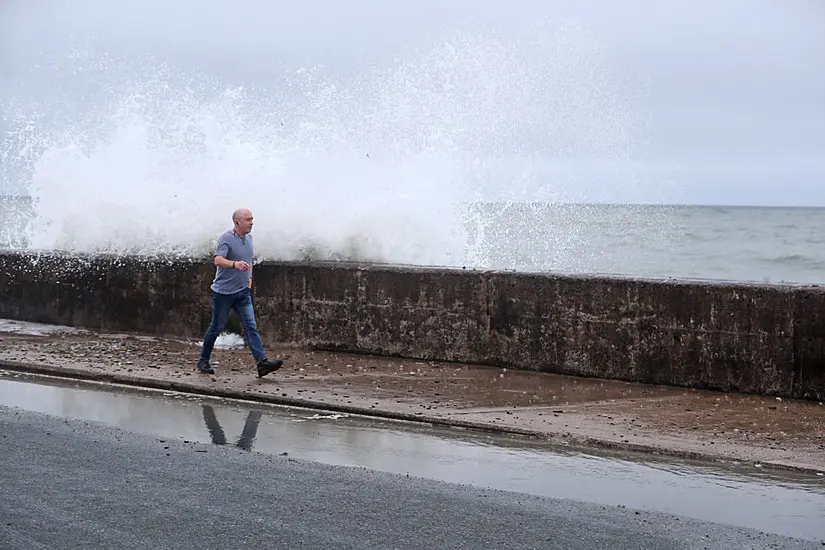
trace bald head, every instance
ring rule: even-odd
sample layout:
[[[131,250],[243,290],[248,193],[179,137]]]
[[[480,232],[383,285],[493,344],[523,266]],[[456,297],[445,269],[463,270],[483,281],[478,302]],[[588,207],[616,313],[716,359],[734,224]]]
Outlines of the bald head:
[[[245,208],[239,208],[233,211],[232,218],[235,232],[241,236],[243,236],[251,232],[253,224],[253,216],[250,210]]]
[[[250,210],[245,208],[239,208],[234,210],[232,214],[232,219],[234,223],[240,220],[245,217],[252,217],[252,214]]]

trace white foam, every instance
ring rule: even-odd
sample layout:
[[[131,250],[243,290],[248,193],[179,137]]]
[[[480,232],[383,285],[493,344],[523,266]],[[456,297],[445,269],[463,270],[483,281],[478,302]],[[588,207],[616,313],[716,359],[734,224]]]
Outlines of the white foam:
[[[217,349],[239,349],[245,347],[245,342],[241,336],[233,333],[222,333],[217,339],[214,346]]]
[[[28,322],[6,319],[0,319],[0,333],[8,333],[31,336],[46,336],[58,334],[87,334],[88,331],[69,326]]]
[[[530,190],[533,200],[558,199],[574,175],[556,171],[553,182],[545,180],[536,157],[586,164],[589,158],[621,157],[631,145],[631,121],[595,44],[574,26],[539,25],[510,40],[489,32],[456,32],[428,53],[418,53],[350,79],[335,78],[315,69],[269,75],[270,87],[236,87],[188,68],[186,72],[147,57],[108,57],[89,50],[74,50],[43,71],[41,80],[61,91],[83,89],[84,97],[95,106],[84,110],[26,103],[24,95],[6,104],[16,129],[5,158],[31,161],[29,188],[36,216],[28,241],[31,248],[113,253],[208,255],[219,233],[230,227],[230,212],[237,206],[249,206],[256,216],[256,249],[261,259],[342,259],[441,265],[473,265],[485,257],[468,234],[466,203],[489,197],[519,200]]]
[[[30,336],[48,336],[61,334],[74,335],[93,335],[91,331],[70,326],[39,323],[5,319],[0,319],[0,333],[6,333]],[[215,349],[241,349],[245,347],[245,342],[242,336],[234,333],[224,332],[217,339],[215,343]],[[145,341],[156,341],[156,337],[146,336],[138,336],[122,334],[110,334],[95,334],[96,337],[109,339],[116,338],[134,338]],[[195,340],[190,343],[198,346],[202,345],[202,340]]]

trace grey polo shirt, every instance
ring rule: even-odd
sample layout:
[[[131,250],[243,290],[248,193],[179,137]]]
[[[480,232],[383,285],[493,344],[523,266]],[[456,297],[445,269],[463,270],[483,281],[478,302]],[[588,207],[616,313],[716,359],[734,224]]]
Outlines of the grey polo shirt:
[[[215,256],[222,256],[231,261],[246,261],[251,267],[253,263],[253,241],[251,233],[241,238],[231,230],[228,230],[218,238]],[[242,271],[237,269],[217,267],[215,277],[210,288],[215,292],[221,294],[233,294],[248,288],[251,273]]]

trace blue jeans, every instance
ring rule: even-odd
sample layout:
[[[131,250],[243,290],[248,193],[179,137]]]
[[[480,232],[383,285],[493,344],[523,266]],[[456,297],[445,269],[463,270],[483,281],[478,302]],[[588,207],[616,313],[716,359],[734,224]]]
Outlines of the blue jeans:
[[[250,291],[248,288],[234,294],[224,295],[212,291],[213,305],[213,312],[211,322],[204,338],[201,353],[201,359],[209,360],[216,340],[225,327],[229,316],[230,310],[234,309],[240,318],[243,326],[245,339],[254,358],[257,363],[267,358],[262,346],[261,340],[258,332],[251,297]]]

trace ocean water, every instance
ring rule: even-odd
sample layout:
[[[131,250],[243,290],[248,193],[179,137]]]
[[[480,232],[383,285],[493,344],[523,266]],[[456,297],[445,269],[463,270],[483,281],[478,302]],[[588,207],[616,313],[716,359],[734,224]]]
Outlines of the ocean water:
[[[355,40],[338,35],[340,53],[328,43],[312,63],[305,49],[325,34],[279,33],[255,23],[271,19],[290,31],[293,24],[268,2],[249,2],[226,18],[226,5],[208,0],[174,10],[155,0],[112,9],[112,3],[88,0],[82,9],[59,2],[17,2],[4,20],[11,52],[0,74],[0,193],[15,197],[0,199],[0,247],[101,253],[209,257],[218,234],[230,227],[231,210],[246,205],[255,213],[256,251],[261,259],[340,260],[504,270],[805,283],[825,281],[824,211],[819,209],[632,205],[657,202],[659,179],[642,161],[653,138],[646,131],[649,106],[628,91],[635,75],[620,73],[600,37],[572,19],[525,16],[523,25],[461,23],[399,42],[373,35],[347,62],[341,55]],[[204,17],[194,26],[192,11]]]
[[[825,283],[825,208],[670,205],[608,205],[517,203],[475,203],[465,206],[463,221],[467,239],[463,257],[452,263],[419,263],[423,265],[445,265],[481,269],[588,274],[604,274],[637,277],[813,284]],[[31,198],[27,197],[0,197],[0,247],[24,249],[29,246],[28,232],[36,226]],[[322,254],[315,250],[297,248],[289,254],[278,255],[279,248],[258,237],[256,244],[262,257],[268,259],[334,259],[360,261],[384,261],[352,249],[344,249]],[[203,227],[202,241],[215,241],[216,235]],[[208,249],[196,252],[191,255],[208,255]]]

